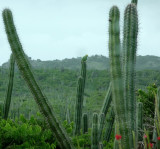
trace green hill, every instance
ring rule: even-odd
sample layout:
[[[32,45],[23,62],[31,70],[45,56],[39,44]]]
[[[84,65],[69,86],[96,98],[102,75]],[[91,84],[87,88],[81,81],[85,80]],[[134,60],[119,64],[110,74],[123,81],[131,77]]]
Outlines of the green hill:
[[[34,60],[33,60],[29,57],[28,56],[29,61],[30,61],[33,68],[38,69],[66,69],[75,70],[80,69],[80,67],[81,57],[76,58],[68,59],[67,58],[62,60],[55,60],[41,61],[40,59]],[[159,70],[160,68],[160,57],[155,56],[151,56],[147,55],[148,56],[137,56],[136,70]],[[100,70],[105,70],[109,69],[109,58],[106,57],[101,55],[97,55],[89,57],[88,56],[87,65],[87,69]],[[8,68],[9,64],[9,62],[7,62],[2,65],[3,68]]]

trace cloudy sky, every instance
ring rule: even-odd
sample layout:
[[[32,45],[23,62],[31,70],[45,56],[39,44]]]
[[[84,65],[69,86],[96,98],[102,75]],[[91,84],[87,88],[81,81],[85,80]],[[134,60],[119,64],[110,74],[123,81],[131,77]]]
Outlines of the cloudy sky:
[[[25,52],[29,56],[33,59],[49,60],[69,58],[82,56],[88,54],[89,56],[97,54],[108,56],[108,18],[109,10],[113,5],[117,5],[119,7],[121,14],[121,29],[123,26],[123,18],[124,10],[127,4],[130,3],[130,0],[0,0],[0,7],[1,13],[4,8],[10,8],[14,16],[15,24]],[[139,18],[139,30],[138,50],[137,55],[153,55],[160,56],[160,0],[139,0],[138,8]],[[1,16],[0,19],[0,65],[8,60],[11,52],[4,29],[3,20]]]

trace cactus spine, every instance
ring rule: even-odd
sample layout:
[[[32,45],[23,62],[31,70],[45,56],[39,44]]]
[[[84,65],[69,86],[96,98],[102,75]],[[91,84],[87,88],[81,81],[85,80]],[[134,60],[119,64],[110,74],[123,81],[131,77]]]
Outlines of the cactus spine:
[[[143,126],[143,103],[139,102],[137,105],[138,114],[137,117],[138,121],[137,119],[138,127],[137,125],[138,129],[138,141],[143,141],[143,129],[144,131]]]
[[[11,99],[13,84],[14,73],[15,59],[13,54],[11,54],[10,59],[10,65],[9,72],[10,70],[9,75],[9,79],[7,91],[6,96],[6,98],[4,106],[4,119],[7,119],[8,117],[10,107]]]
[[[120,134],[122,135],[123,149],[127,149],[130,148],[128,142],[130,142],[126,139],[128,139],[128,129],[126,121],[126,113],[124,97],[122,84],[123,84],[122,76],[120,52],[120,35],[119,18],[120,16],[118,7],[114,6],[113,6],[110,11],[109,16],[109,50],[110,64],[110,68],[112,87],[112,96],[116,118],[117,119],[116,122],[118,123],[119,129]]]
[[[57,140],[61,149],[73,149],[74,147],[71,142],[70,139],[66,133],[67,132],[63,129],[52,110],[52,109],[48,103],[47,99],[46,98],[40,89],[40,88],[35,80],[34,76],[33,75],[29,66],[29,63],[25,56],[22,46],[19,40],[13,20],[12,13],[9,9],[5,9],[4,11],[3,9],[3,19],[7,36],[9,41],[12,52],[13,53],[20,72],[33,95],[35,100],[39,107],[40,111],[41,111],[50,127],[50,128]]]
[[[98,139],[98,114],[96,113],[94,113],[93,116],[92,128],[91,141],[91,149],[98,149],[99,144]]]
[[[82,119],[83,117],[83,128],[82,126],[83,130],[83,134],[88,133],[88,117],[87,113],[84,113]]]
[[[125,10],[124,19],[123,41],[124,63],[123,65],[124,71],[123,75],[124,77],[124,98],[126,103],[127,115],[127,120],[130,132],[129,131],[130,145],[131,145],[130,148],[134,148],[134,144],[132,138],[133,140],[132,132],[133,130],[136,134],[136,107],[135,88],[135,68],[136,56],[137,44],[138,26],[138,19],[136,6],[133,4],[129,4],[126,8]]]
[[[86,62],[88,55],[87,55],[83,57],[81,61],[81,75],[78,79],[77,92],[76,104],[75,109],[75,126],[74,135],[80,135],[81,123],[82,116],[83,102],[84,90],[85,86],[86,74]]]

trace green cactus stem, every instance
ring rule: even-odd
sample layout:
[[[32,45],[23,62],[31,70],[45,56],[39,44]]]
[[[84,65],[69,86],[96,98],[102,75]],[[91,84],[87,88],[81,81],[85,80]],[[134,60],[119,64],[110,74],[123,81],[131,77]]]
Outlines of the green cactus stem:
[[[98,114],[96,113],[94,113],[93,116],[92,128],[91,141],[91,149],[98,149],[99,144],[98,137]]]
[[[83,78],[81,75],[78,80],[77,91],[77,97],[75,111],[75,128],[74,135],[80,135],[81,122],[82,114],[83,100],[83,93],[82,95],[83,87]]]
[[[132,0],[132,4],[133,3],[137,5],[138,1],[139,0]]]
[[[112,90],[111,83],[110,83],[105,97],[104,102],[101,109],[100,114],[102,114],[103,113],[106,118],[106,115],[108,111],[111,104],[112,98],[112,91],[111,93]],[[100,121],[100,123],[101,123],[101,122]]]
[[[35,100],[38,105],[39,109],[44,116],[53,134],[57,140],[59,145],[61,149],[74,149],[74,146],[73,146],[69,137],[66,132],[62,127],[55,115],[46,97],[45,97],[37,83],[29,66],[29,62],[27,58],[26,57],[21,44],[18,36],[16,30],[13,20],[12,12],[8,9],[4,9],[3,12],[3,19],[7,36],[9,41],[12,52],[13,53],[18,67],[20,72],[29,88],[34,97]]]
[[[9,75],[9,79],[7,91],[6,96],[4,107],[4,116],[3,114],[5,120],[6,118],[7,120],[9,112],[10,108],[11,98],[13,86],[14,71],[15,61],[15,59],[13,54],[11,54],[10,58],[10,62]]]
[[[87,113],[84,113],[82,119],[83,117],[83,125],[82,130],[83,128],[82,132],[83,130],[83,134],[88,133],[88,117]]]
[[[98,138],[99,142],[101,142],[102,134],[104,126],[105,121],[105,117],[104,113],[101,113],[99,117],[99,123],[98,134]]]
[[[104,141],[105,139],[108,143],[110,141],[111,133],[112,131],[115,118],[115,116],[113,108],[112,108],[109,113],[108,118],[106,124],[106,128],[104,136]]]
[[[135,5],[134,4],[130,4],[126,7],[124,15],[124,21],[123,40],[123,51],[124,55],[123,62],[124,62],[123,67],[124,71],[123,75],[124,79],[124,97],[126,104],[127,121],[129,128],[130,132],[129,130],[130,147],[131,149],[134,148],[133,137],[132,132],[133,130],[136,134],[136,107],[135,88],[135,74],[136,76],[135,69],[136,57],[137,45],[138,27],[138,20],[137,9]]]
[[[77,92],[76,104],[75,111],[75,124],[74,135],[80,135],[81,123],[82,116],[83,102],[84,92],[86,77],[86,63],[88,55],[87,55],[83,57],[81,61],[81,75],[78,79]]]
[[[4,106],[3,102],[0,101],[0,117],[3,117],[3,110],[4,112],[3,108],[4,110]]]
[[[86,55],[82,58],[81,63],[81,75],[83,78],[83,93],[84,95],[84,91],[86,79],[86,71],[87,67],[86,63],[88,55]]]
[[[143,130],[144,130],[143,125],[143,103],[139,102],[137,105],[138,114],[137,115],[137,119],[138,127],[137,125],[138,129],[138,141],[143,141],[143,133],[144,135]]]
[[[126,112],[124,96],[123,84],[122,74],[121,65],[121,57],[120,50],[121,52],[120,45],[120,34],[119,19],[120,15],[118,7],[114,6],[113,6],[110,11],[109,16],[109,49],[110,67],[111,78],[112,88],[112,97],[114,108],[115,113],[117,117],[116,118],[116,122],[118,123],[119,129],[119,133],[120,133],[122,137],[122,141],[123,149],[128,149],[130,148],[129,144],[128,135],[128,126],[126,120]]]

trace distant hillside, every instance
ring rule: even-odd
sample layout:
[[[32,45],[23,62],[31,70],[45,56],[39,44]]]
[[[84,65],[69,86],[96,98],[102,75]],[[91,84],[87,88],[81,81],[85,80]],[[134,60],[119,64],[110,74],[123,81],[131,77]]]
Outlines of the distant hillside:
[[[32,67],[35,69],[54,69],[58,68],[59,69],[69,69],[73,70],[80,69],[80,67],[81,57],[69,59],[48,61],[41,61],[40,59],[34,60],[33,61],[30,57],[28,58],[31,63]],[[151,56],[147,55],[148,56],[137,56],[136,69],[137,70],[160,70],[160,57],[155,56]],[[109,69],[109,58],[106,57],[101,55],[96,55],[88,58],[87,63],[87,68],[89,69],[100,70],[104,70]],[[3,68],[8,68],[9,64],[9,62],[7,62],[2,65]]]

